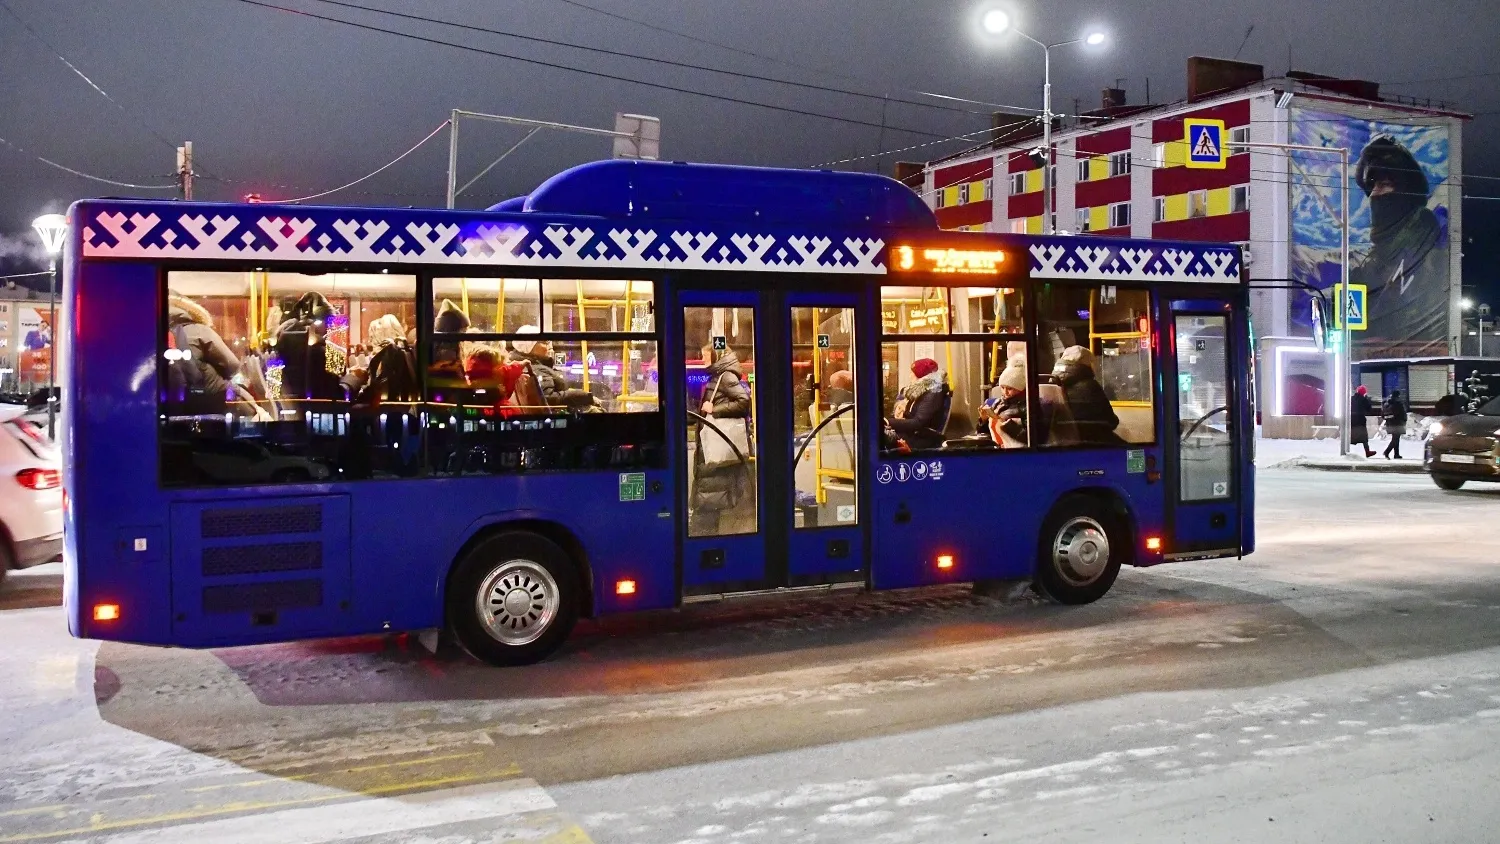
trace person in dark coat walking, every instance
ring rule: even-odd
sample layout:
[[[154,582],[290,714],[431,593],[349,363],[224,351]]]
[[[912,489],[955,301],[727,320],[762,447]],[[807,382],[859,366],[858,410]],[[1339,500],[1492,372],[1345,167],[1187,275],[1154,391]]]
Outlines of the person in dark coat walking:
[[[1405,432],[1407,420],[1407,407],[1402,399],[1400,390],[1393,390],[1383,403],[1382,408],[1382,414],[1385,428],[1390,436],[1390,442],[1382,455],[1389,458],[1401,459],[1400,450],[1400,441]]]
[[[911,370],[916,379],[902,389],[894,418],[888,420],[890,428],[914,450],[937,449],[943,445],[947,421],[946,414],[951,405],[951,392],[944,373],[932,358],[919,358],[912,363]]]
[[[1375,414],[1375,409],[1372,402],[1368,396],[1368,390],[1364,385],[1360,385],[1351,398],[1350,411],[1350,443],[1363,446],[1366,458],[1373,457],[1375,453],[1369,446],[1368,417]]]
[[[1094,355],[1087,349],[1078,345],[1066,347],[1054,368],[1053,375],[1063,388],[1080,441],[1086,443],[1113,445],[1123,443],[1122,439],[1114,432],[1120,421],[1097,377]]]
[[[711,467],[707,466],[704,458],[706,438],[720,435],[700,421],[697,434],[698,447],[694,450],[689,519],[690,536],[715,536],[738,532],[736,524],[721,525],[724,515],[738,513],[748,500],[751,506],[744,507],[750,523],[747,529],[753,533],[755,516],[753,501],[754,493],[750,468],[742,463]],[[745,425],[738,420],[750,419],[752,405],[750,392],[740,361],[732,348],[713,353],[697,413],[716,423],[716,427],[731,435],[733,425]],[[749,439],[734,444],[741,449],[750,447]]]

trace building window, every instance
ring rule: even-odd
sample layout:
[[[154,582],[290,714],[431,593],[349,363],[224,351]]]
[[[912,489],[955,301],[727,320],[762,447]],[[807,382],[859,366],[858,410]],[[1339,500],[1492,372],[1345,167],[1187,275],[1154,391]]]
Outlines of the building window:
[[[1078,208],[1075,212],[1075,227],[1078,232],[1085,233],[1091,231],[1091,210],[1088,208]]]
[[[1109,158],[1109,174],[1110,178],[1127,175],[1131,172],[1131,155],[1129,151],[1111,154]]]
[[[1242,145],[1249,142],[1249,126],[1241,126],[1232,128],[1229,132],[1229,140],[1232,148],[1229,151],[1230,155],[1249,151],[1242,147],[1238,148],[1233,148],[1236,145]]]
[[[1166,167],[1166,151],[1167,147],[1166,143],[1158,143],[1153,145],[1152,150],[1152,167],[1159,169]]]
[[[1040,336],[1037,348],[1041,406],[1038,416],[1044,421],[1045,445],[1091,444],[1109,447],[1155,442],[1153,376],[1151,366],[1151,323],[1148,291],[1112,287],[1089,287],[1054,284],[1041,287],[1038,309]]]
[[[1119,228],[1131,226],[1131,205],[1127,202],[1113,204],[1109,206],[1109,224],[1110,228]]]
[[[992,198],[994,195],[993,182],[993,178],[986,178],[983,184],[984,194],[983,198],[988,199]]]
[[[1010,232],[1013,234],[1026,234],[1027,230],[1027,218],[1018,218],[1010,220]]]
[[[968,204],[970,193],[970,185],[966,183],[959,186],[959,193],[958,204],[963,205]]]
[[[1202,218],[1208,215],[1208,190],[1199,190],[1188,193],[1188,218]]]
[[[937,209],[941,209],[945,207],[945,197],[946,191],[943,189],[937,189],[934,191],[935,199],[935,206]]]
[[[1236,213],[1247,212],[1249,209],[1249,185],[1233,186],[1231,193],[1231,213]]]
[[[881,292],[883,335],[881,345],[882,411],[895,434],[914,452],[941,450],[945,441],[982,435],[985,439],[965,444],[986,448],[1025,448],[1030,439],[1027,424],[1026,339],[1021,292],[1015,288],[971,287],[882,287]],[[887,443],[886,451],[899,450],[899,444]]]
[[[1078,182],[1083,183],[1089,180],[1090,159],[1086,157],[1080,157],[1076,162],[1076,177]]]
[[[1154,222],[1160,223],[1166,220],[1166,197],[1154,197]]]
[[[1020,195],[1026,193],[1026,174],[1024,171],[1010,174],[1010,195]]]

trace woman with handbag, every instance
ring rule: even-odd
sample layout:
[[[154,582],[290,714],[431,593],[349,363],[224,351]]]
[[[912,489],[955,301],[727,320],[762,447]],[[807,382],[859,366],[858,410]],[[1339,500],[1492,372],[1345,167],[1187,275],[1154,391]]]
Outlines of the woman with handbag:
[[[724,535],[735,532],[733,524],[721,525],[724,515],[747,508],[752,523],[748,529],[754,531],[753,470],[747,461],[752,453],[751,398],[738,357],[731,349],[714,352],[705,351],[705,357],[713,356],[698,413],[706,420],[698,425],[689,513],[689,533],[694,536]],[[750,507],[742,507],[748,499]]]

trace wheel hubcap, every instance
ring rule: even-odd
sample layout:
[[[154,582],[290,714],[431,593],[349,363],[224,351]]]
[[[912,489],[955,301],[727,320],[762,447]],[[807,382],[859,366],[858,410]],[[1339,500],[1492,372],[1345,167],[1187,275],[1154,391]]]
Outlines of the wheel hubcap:
[[[1110,550],[1108,537],[1103,527],[1094,519],[1086,517],[1074,517],[1067,522],[1059,532],[1053,544],[1053,556],[1054,566],[1063,579],[1074,586],[1087,586],[1099,578],[1106,569],[1110,559]]]
[[[486,577],[477,594],[475,608],[480,621],[491,636],[503,644],[517,646],[529,644],[539,638],[550,626],[557,614],[560,604],[559,589],[555,580],[545,567],[528,560],[511,560],[499,565]]]

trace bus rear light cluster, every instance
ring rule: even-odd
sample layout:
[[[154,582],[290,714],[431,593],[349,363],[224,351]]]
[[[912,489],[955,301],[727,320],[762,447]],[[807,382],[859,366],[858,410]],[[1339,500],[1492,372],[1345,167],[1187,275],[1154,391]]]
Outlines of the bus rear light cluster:
[[[94,621],[99,622],[114,621],[120,619],[120,605],[106,603],[94,605],[92,615]]]
[[[938,570],[951,570],[955,565],[955,559],[953,555],[941,555],[937,557],[936,563]]]
[[[1159,537],[1147,537],[1145,541],[1145,546],[1148,551],[1158,552],[1162,550],[1162,539]]]
[[[54,489],[60,486],[60,473],[56,469],[27,468],[16,473],[15,478],[19,484],[29,489],[40,491]]]
[[[616,594],[621,596],[634,595],[637,591],[637,583],[633,580],[621,580],[616,582]]]

